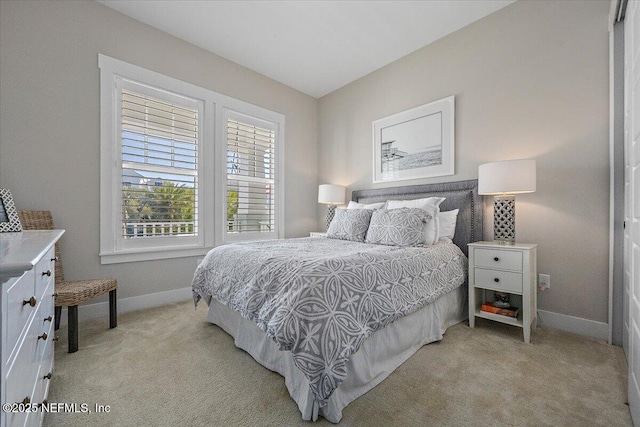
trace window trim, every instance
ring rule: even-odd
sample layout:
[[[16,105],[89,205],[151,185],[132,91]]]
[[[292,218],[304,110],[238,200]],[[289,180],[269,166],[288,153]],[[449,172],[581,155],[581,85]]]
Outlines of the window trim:
[[[99,54],[98,65],[100,72],[100,250],[101,264],[106,264],[198,256],[205,255],[212,247],[234,241],[284,237],[284,134],[285,116],[280,114],[147,69]],[[117,233],[121,230],[119,204],[114,196],[115,192],[122,189],[118,149],[117,98],[116,81],[118,77],[201,101],[203,106],[202,139],[199,144],[199,210],[198,215],[200,240],[195,244],[172,244],[141,248],[124,248],[118,245]],[[226,237],[225,227],[226,221],[226,124],[223,120],[226,110],[276,125],[276,190],[280,196],[276,201],[276,233],[247,233],[230,239]]]

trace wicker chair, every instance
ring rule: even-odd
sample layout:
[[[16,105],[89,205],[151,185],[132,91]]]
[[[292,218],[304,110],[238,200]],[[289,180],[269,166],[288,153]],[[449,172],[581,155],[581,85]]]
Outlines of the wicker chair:
[[[55,330],[59,329],[62,306],[68,306],[68,319],[69,353],[77,352],[78,348],[78,305],[92,298],[109,292],[109,308],[110,328],[115,328],[117,324],[117,315],[116,298],[117,280],[112,278],[108,279],[83,280],[71,281],[65,280],[59,250],[59,245],[56,243],[55,252],[56,259],[55,268]],[[50,211],[18,211],[23,230],[48,230],[55,229]]]

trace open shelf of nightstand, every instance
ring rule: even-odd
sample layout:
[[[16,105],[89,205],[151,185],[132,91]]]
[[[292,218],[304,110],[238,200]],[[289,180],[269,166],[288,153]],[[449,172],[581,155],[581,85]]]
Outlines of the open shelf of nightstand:
[[[482,287],[477,285],[473,287],[473,292],[475,292],[475,298],[472,299],[475,301],[475,316],[516,326],[523,328],[523,299],[521,294],[513,293],[508,293],[509,295],[510,305],[519,308],[519,312],[517,318],[513,318],[508,316],[482,311],[481,307],[485,301],[491,303],[493,300],[494,292],[501,291],[490,287]]]

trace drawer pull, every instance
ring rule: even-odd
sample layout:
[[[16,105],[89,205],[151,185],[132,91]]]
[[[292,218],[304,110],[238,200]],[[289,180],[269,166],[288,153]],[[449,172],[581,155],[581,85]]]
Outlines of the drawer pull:
[[[38,336],[38,340],[42,339],[46,341],[48,337],[47,333],[46,332],[44,333],[43,334]]]
[[[25,405],[30,403],[30,397],[28,396],[26,397],[25,397],[21,403]]]
[[[48,322],[47,321],[51,322],[53,319],[51,315],[49,316],[45,318],[44,317],[44,322]]]
[[[500,281],[500,279],[498,278],[494,278],[494,282],[496,282],[496,283]]]
[[[37,301],[36,301],[35,297],[32,296],[29,300],[23,300],[22,304],[23,306],[28,304],[29,305],[32,307],[35,307]]]
[[[58,257],[57,256],[55,257],[50,259],[50,261],[55,262],[59,261],[58,260]]]
[[[47,272],[42,272],[42,276],[46,276],[50,277],[52,273],[51,272],[50,270],[45,271]]]
[[[50,380],[52,377],[52,372],[49,372],[47,375],[43,376],[43,379]]]
[[[499,257],[495,257],[492,259],[496,262],[498,262],[500,260]]]

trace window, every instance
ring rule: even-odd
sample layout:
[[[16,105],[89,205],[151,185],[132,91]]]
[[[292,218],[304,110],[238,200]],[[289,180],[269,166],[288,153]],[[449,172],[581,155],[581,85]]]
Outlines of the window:
[[[99,54],[101,82],[101,225],[100,254],[102,264],[201,255],[216,245],[231,241],[283,237],[281,161],[283,154],[284,116],[265,109]]]
[[[227,186],[226,190],[227,198],[227,240],[233,240],[233,235],[244,234],[257,234],[272,233],[276,227],[276,169],[276,160],[275,155],[277,126],[271,123],[260,121],[250,117],[231,112],[227,112],[226,126],[227,130],[226,140],[227,152]]]
[[[123,246],[158,237],[174,236],[182,239],[198,237],[198,149],[200,142],[200,106],[197,101],[160,92],[127,80],[117,78],[122,87],[118,120],[121,126],[119,134],[119,149],[122,161],[121,166],[122,185],[121,200],[121,213]]]

